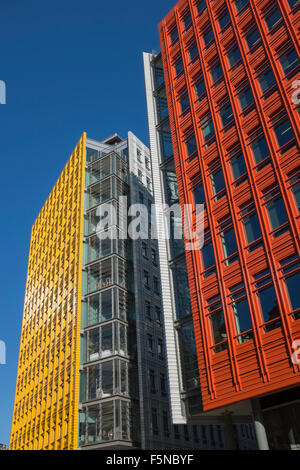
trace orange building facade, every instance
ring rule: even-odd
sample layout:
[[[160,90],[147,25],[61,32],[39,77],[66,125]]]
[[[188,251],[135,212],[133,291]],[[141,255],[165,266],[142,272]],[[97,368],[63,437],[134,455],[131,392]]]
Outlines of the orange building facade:
[[[300,239],[300,175],[299,136],[300,110],[297,89],[300,83],[299,41],[300,3],[296,0],[198,0],[181,0],[160,24],[159,29],[180,204],[194,204],[193,222],[196,227],[196,204],[205,204],[204,249],[186,252],[204,412],[298,386],[300,382],[300,370],[296,347],[300,337]]]

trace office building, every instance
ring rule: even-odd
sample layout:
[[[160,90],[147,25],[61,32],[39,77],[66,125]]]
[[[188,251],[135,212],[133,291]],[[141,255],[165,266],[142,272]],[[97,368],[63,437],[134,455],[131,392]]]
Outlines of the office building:
[[[152,175],[149,149],[130,132],[125,140],[115,134],[102,141],[92,140],[83,134],[35,222],[32,229],[14,409],[10,443],[11,450],[138,449],[162,449],[225,448],[225,438],[222,422],[216,422],[211,425],[181,424],[174,426],[170,418],[168,376],[164,343],[164,329],[157,241],[148,236],[151,230],[151,218],[140,225],[144,233],[138,238],[129,237],[127,221],[132,222],[135,214],[129,212],[134,204],[143,204],[150,213],[153,204]],[[251,438],[252,427],[248,425],[240,445],[247,446]]]
[[[155,80],[165,80],[165,95],[157,91],[158,113],[169,111],[169,123],[162,122],[151,142],[151,132],[156,121],[150,122],[150,143],[166,153],[172,140],[180,205],[194,204],[193,229],[197,224],[197,219],[204,216],[204,247],[200,250],[186,251],[186,258],[201,391],[197,404],[205,412],[251,406],[256,426],[260,448],[297,448],[300,442],[299,415],[300,411],[299,392],[300,374],[299,363],[295,348],[300,338],[299,255],[300,194],[299,137],[299,101],[297,95],[299,72],[299,2],[294,0],[255,2],[251,0],[181,0],[160,24],[161,58],[156,59]],[[174,333],[174,321],[166,324],[166,342]],[[181,413],[178,393],[173,399],[173,413]],[[196,204],[204,204],[204,212],[196,208]],[[177,349],[169,340],[169,352]]]

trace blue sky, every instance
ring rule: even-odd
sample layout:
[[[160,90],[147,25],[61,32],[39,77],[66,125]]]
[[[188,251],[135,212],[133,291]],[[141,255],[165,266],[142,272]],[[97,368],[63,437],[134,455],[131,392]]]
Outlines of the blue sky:
[[[142,59],[142,51],[159,50],[157,24],[175,4],[175,0],[128,1],[76,0],[13,0],[1,3],[0,43],[2,47],[0,80],[5,80],[7,87],[7,105],[0,105],[0,145],[2,177],[1,192],[2,212],[1,249],[2,268],[0,272],[1,300],[0,310],[1,314],[0,340],[5,341],[7,348],[7,365],[0,365],[0,442],[9,443],[9,438],[14,396],[24,295],[31,226],[83,131],[87,131],[89,137],[101,140],[115,132],[125,137],[129,129],[148,145],[148,137]]]

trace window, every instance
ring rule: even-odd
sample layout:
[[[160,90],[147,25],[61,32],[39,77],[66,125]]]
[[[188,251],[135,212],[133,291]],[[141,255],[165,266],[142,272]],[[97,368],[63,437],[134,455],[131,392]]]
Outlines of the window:
[[[185,113],[190,107],[190,103],[188,93],[186,93],[180,97],[179,100],[181,111],[181,112],[187,114]]]
[[[156,386],[155,375],[155,371],[152,369],[150,369],[149,372],[149,376],[150,392],[153,394],[157,393],[156,392]]]
[[[229,13],[227,9],[225,9],[221,15],[218,20],[219,24],[221,30],[224,31],[229,27],[231,21]]]
[[[254,98],[251,90],[249,86],[246,86],[242,91],[238,93],[238,97],[242,111],[244,111],[250,107],[254,102]]]
[[[143,183],[143,174],[141,170],[138,170],[138,179],[139,183]]]
[[[155,276],[153,276],[153,280],[154,290],[156,294],[159,294],[159,282],[157,277]]]
[[[265,288],[261,290],[257,293],[261,311],[262,317],[264,323],[272,322],[272,324],[265,327],[265,331],[270,331],[275,328],[279,326],[278,322],[273,323],[273,320],[278,318],[280,314],[277,300],[274,288],[271,284],[270,286]]]
[[[181,56],[175,63],[174,65],[176,76],[177,77],[179,77],[183,72],[183,62]]]
[[[145,157],[145,165],[148,170],[152,169],[151,168],[150,166],[150,162],[149,158]]]
[[[221,64],[218,60],[213,66],[210,71],[213,83],[216,84],[222,77],[223,79],[223,72]]]
[[[168,412],[164,410],[163,413],[163,425],[164,433],[165,437],[169,437],[170,434],[169,429],[169,423]]]
[[[237,341],[240,343],[247,341],[253,337],[253,329],[249,307],[245,289],[244,284],[239,285],[235,286],[230,289],[230,299],[235,321],[237,337]]]
[[[280,148],[287,144],[290,141],[295,139],[295,137],[289,118],[286,116],[284,119],[275,124],[274,129],[278,144]]]
[[[151,191],[152,190],[152,186],[151,179],[148,177],[146,177],[146,183],[147,189]]]
[[[224,103],[224,105],[222,102],[222,106],[219,111],[223,128],[229,129],[234,123],[234,117],[231,105],[229,101],[229,100]]]
[[[298,271],[295,272],[290,276],[285,279],[285,282],[289,297],[291,305],[292,310],[299,310],[300,308],[300,292],[299,288],[300,284],[300,280],[299,261],[298,262]],[[300,318],[300,312],[298,312],[297,315],[294,315],[295,320]]]
[[[244,157],[240,148],[241,147],[238,147],[231,152],[230,152],[229,156],[231,157],[230,162],[233,179],[235,182],[238,181],[238,183],[245,181],[245,177],[247,172]]]
[[[300,0],[288,0],[288,2],[290,6],[291,9],[295,8],[297,4],[298,5],[300,2]]]
[[[227,348],[227,335],[222,305],[220,295],[212,298],[207,301],[208,307],[207,305],[207,310],[209,314],[209,318],[210,322],[212,337],[215,352],[220,352]]]
[[[187,138],[186,143],[186,148],[188,157],[189,157],[194,154],[197,150],[197,145],[195,135],[194,133]]]
[[[266,14],[265,20],[269,30],[270,31],[277,25],[281,22],[282,18],[281,12],[277,4]]]
[[[152,355],[154,355],[153,344],[153,336],[150,334],[147,335],[147,340],[148,352]]]
[[[194,198],[194,202],[195,206],[197,205],[204,204],[205,202],[205,195],[202,181],[197,180],[195,183],[195,186],[193,186],[192,190]]]
[[[259,132],[251,136],[251,142],[250,146],[252,151],[255,162],[258,164],[270,156],[270,153],[267,142],[264,135]],[[257,138],[255,137],[259,135]]]
[[[221,164],[222,163],[218,160],[218,161],[213,163],[210,167],[209,169],[210,177],[213,193],[216,197],[213,199],[216,201],[222,197],[225,193],[225,184],[223,172]]]
[[[156,319],[160,324],[161,320],[161,308],[157,306],[156,305],[155,310]]]
[[[271,68],[266,68],[258,77],[258,79],[262,93],[266,93],[269,89],[273,88],[276,84],[276,82],[275,77]]]
[[[257,46],[261,43],[261,37],[257,27],[255,27],[246,33],[246,36],[245,36],[248,47],[251,52],[255,52],[253,51],[257,49],[257,47],[254,46]]]
[[[222,222],[219,227],[221,241],[225,260],[225,264],[228,265],[237,259],[237,247],[235,234],[231,218],[225,218]]]
[[[214,42],[214,35],[211,27],[209,27],[203,34],[203,38],[205,46],[208,47]]]
[[[191,13],[189,12],[184,16],[183,20],[183,24],[184,28],[185,29],[189,28],[192,24],[192,20]]]
[[[164,348],[163,341],[162,339],[158,339],[158,355],[159,359],[163,360],[164,358]]]
[[[245,234],[248,245],[253,243],[262,237],[260,226],[254,202],[249,201],[243,205],[243,209],[240,214],[243,222]]]
[[[206,4],[206,0],[199,0],[196,5],[198,13],[202,13],[203,11],[204,10],[205,10],[207,6]]]
[[[151,319],[151,305],[149,301],[145,301],[145,312],[147,316],[147,317]]]
[[[174,43],[175,43],[176,40],[177,42],[178,38],[178,31],[176,26],[170,33],[170,37],[172,45]]]
[[[160,376],[160,382],[161,392],[162,396],[166,396],[167,395],[166,378],[165,374],[163,373],[161,373]]]
[[[213,123],[212,118],[204,118],[201,122],[201,128],[204,141],[206,144],[206,149],[212,142],[213,137],[214,139],[215,133],[214,127]]]
[[[270,187],[264,191],[265,196],[264,197],[264,201],[266,201],[266,207],[268,212],[270,224],[273,231],[276,229],[287,223],[288,219],[284,203],[282,199],[280,191],[277,185]]]
[[[142,242],[142,253],[143,257],[148,258],[148,247],[146,243],[144,242]]]
[[[214,272],[216,271],[214,270],[209,269],[213,267],[214,267],[216,263],[215,262],[215,256],[211,238],[209,241],[205,241],[205,243],[203,247],[201,252],[202,256],[202,260],[203,270],[206,271],[210,270],[209,271],[205,277],[207,277]]]
[[[140,162],[142,162],[142,154],[140,150],[138,148],[137,151],[137,160]]]
[[[157,257],[156,250],[157,249],[153,248],[151,250],[151,256],[153,264],[156,265],[157,263]]]
[[[144,196],[142,192],[139,192],[139,202],[140,204],[144,204]]]
[[[144,286],[149,289],[149,275],[148,271],[144,271]]]
[[[227,53],[228,60],[230,67],[234,67],[241,59],[241,55],[240,50],[237,44],[235,44]]]
[[[203,75],[196,83],[194,86],[196,98],[200,98],[201,97],[203,98],[206,93],[206,89],[204,80]]]
[[[291,185],[291,189],[293,193],[295,200],[296,205],[299,213],[300,213],[300,167],[299,167],[287,176],[289,176],[289,184]]]
[[[290,47],[284,53],[280,52],[279,62],[280,62],[282,68],[285,75],[289,74],[292,70],[296,69],[295,72],[298,71],[299,61],[298,55],[294,47],[289,45],[286,47]]]
[[[198,57],[198,49],[196,43],[193,44],[193,45],[189,47],[188,51],[189,57],[191,62],[193,62],[196,57]]]
[[[152,432],[154,435],[158,435],[159,432],[158,427],[158,417],[157,410],[156,408],[152,408],[151,415],[151,422]]]
[[[249,0],[234,0],[235,2],[236,7],[238,12],[240,12],[247,4],[249,7]]]

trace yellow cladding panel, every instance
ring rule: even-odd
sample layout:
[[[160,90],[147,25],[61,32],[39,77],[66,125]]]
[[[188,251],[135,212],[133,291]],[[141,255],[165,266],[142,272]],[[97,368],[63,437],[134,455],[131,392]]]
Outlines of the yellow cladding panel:
[[[80,329],[82,256],[86,134],[84,133],[76,147],[48,198],[32,228],[24,308],[18,368],[13,418],[10,442],[10,449],[26,450],[49,449],[77,449],[78,420]]]

